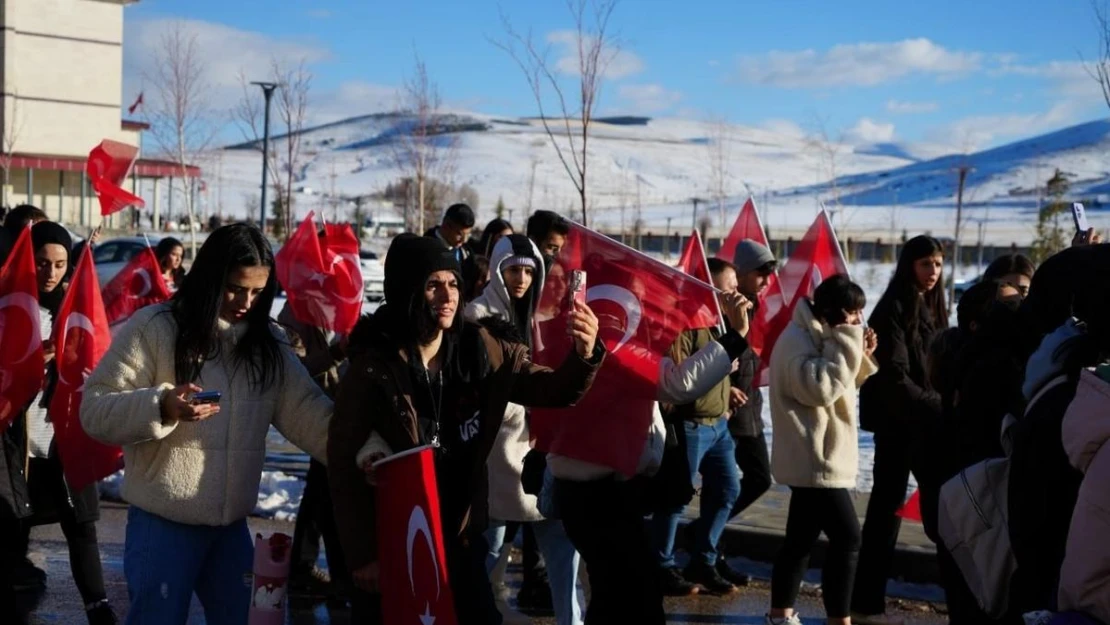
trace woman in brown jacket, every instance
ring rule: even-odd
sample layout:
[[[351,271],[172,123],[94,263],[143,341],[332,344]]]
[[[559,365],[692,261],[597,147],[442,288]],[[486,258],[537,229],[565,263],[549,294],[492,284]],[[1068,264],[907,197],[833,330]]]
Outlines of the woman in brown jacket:
[[[597,320],[587,306],[578,304],[567,331],[575,338],[577,349],[557,371],[532,364],[526,346],[503,339],[496,326],[465,323],[459,310],[461,282],[457,259],[434,240],[404,233],[393,240],[385,261],[385,305],[357,325],[349,341],[350,370],[341,382],[329,438],[329,472],[338,528],[356,588],[352,617],[353,623],[378,623],[376,589],[379,572],[373,486],[356,457],[366,462],[425,444],[437,445],[436,468],[449,578],[453,590],[459,623],[496,625],[501,622],[484,568],[487,476],[485,463],[509,401],[527,406],[560,407],[572,405],[588,388],[603,358],[603,346],[596,340]],[[373,450],[360,452],[369,439]]]

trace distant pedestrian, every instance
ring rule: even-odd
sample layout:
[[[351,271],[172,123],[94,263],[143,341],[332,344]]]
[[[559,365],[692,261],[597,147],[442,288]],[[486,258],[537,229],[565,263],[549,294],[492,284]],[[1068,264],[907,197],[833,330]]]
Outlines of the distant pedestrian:
[[[467,205],[462,203],[458,203],[450,206],[445,212],[441,224],[430,229],[424,235],[439,240],[455,257],[460,264],[472,254],[466,245],[475,224],[475,218],[473,210]]]

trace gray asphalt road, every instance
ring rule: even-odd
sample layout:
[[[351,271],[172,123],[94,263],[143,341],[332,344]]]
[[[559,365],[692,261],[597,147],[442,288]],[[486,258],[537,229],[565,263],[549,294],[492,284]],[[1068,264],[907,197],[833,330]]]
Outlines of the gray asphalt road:
[[[36,625],[84,625],[86,621],[80,599],[69,572],[67,548],[59,526],[36,527],[32,536],[31,558],[48,572],[48,590],[39,602],[31,620]],[[763,625],[763,615],[769,606],[769,584],[765,581],[759,581],[729,597],[701,597],[685,599],[667,599],[668,623],[718,623]],[[105,504],[102,509],[102,518],[98,526],[108,596],[122,618],[126,613],[127,595],[122,562],[126,509],[119,505]],[[292,625],[328,624],[346,625],[350,622],[346,609],[317,606],[294,606],[286,622]],[[890,600],[890,609],[902,615],[910,623],[916,625],[931,625],[945,623],[946,619],[933,604],[919,601]],[[807,584],[798,607],[808,625],[824,622],[818,588]],[[265,533],[276,531],[293,532],[290,524],[251,518],[252,531]],[[769,571],[766,566],[740,562],[749,572],[764,579]],[[202,625],[204,621],[199,605],[195,601],[188,625]],[[512,565],[509,571],[511,585],[519,585],[519,568]],[[534,625],[554,625],[554,619],[537,618]]]

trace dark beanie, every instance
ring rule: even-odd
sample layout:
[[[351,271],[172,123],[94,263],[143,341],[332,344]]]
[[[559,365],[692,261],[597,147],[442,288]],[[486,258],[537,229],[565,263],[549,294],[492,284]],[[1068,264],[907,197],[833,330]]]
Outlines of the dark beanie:
[[[72,240],[68,231],[58,223],[49,221],[42,221],[32,225],[31,234],[33,246],[36,251],[40,249],[47,244],[55,244],[60,245],[66,249],[68,255],[72,250]]]
[[[440,240],[404,232],[393,239],[386,256],[384,270],[384,292],[386,301],[394,311],[407,313],[414,296],[422,292],[424,284],[430,274],[437,271],[451,271],[461,276],[461,267],[452,250],[447,250]]]

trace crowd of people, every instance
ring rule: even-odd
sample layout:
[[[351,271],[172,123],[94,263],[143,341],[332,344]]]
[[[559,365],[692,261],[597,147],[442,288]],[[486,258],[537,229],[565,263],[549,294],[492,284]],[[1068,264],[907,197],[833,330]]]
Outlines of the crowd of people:
[[[173,297],[141,310],[115,332],[110,347],[86,381],[79,420],[90,437],[123,448],[126,470],[122,490],[128,509],[124,563],[131,624],[184,623],[195,594],[210,625],[241,625],[249,609],[253,543],[245,520],[254,507],[271,425],[312,457],[294,535],[290,594],[350,603],[353,623],[381,623],[380,580],[404,571],[383,570],[378,559],[375,461],[423,445],[434,445],[446,568],[460,624],[528,623],[528,614],[553,614],[558,625],[665,624],[664,596],[729,595],[751,579],[731,566],[720,542],[727,523],[743,513],[776,482],[791,490],[785,538],[772,570],[768,625],[800,625],[796,602],[811,552],[825,534],[822,599],[829,624],[893,625],[902,621],[886,612],[886,588],[911,472],[918,483],[924,529],[934,542],[951,624],[1022,623],[1032,615],[1062,623],[1110,623],[1110,542],[1106,541],[1110,453],[1101,451],[1110,434],[1110,248],[1089,237],[1037,266],[1019,254],[998,257],[958,303],[955,326],[949,329],[944,248],[934,237],[917,236],[904,244],[893,277],[865,323],[866,294],[845,275],[828,276],[798,305],[773,347],[758,351],[747,341],[762,298],[779,262],[760,242],[741,241],[731,259],[709,259],[708,269],[721,306],[721,327],[685,330],[661,358],[655,408],[635,475],[531,447],[530,410],[572,405],[585,395],[609,356],[590,305],[576,300],[558,317],[543,292],[566,293],[568,276],[559,260],[571,226],[554,212],[536,210],[522,233],[494,218],[476,238],[474,211],[459,203],[425,234],[395,236],[385,257],[385,302],[346,335],[299,321],[289,305],[270,319],[277,284],[274,253],[260,230],[241,223],[215,228],[185,273],[181,242],[163,238],[155,253]],[[47,581],[27,558],[30,527],[60,522],[90,625],[116,623],[105,589],[96,532],[98,500],[95,484],[75,493],[66,484],[47,409],[55,373],[51,328],[72,272],[74,245],[68,232],[32,206],[9,210],[0,237],[0,263],[23,228],[31,228],[47,376],[43,391],[3,430],[0,469],[0,614],[5,622],[24,622],[14,597]],[[537,324],[563,322],[574,347],[556,369],[539,366],[531,359]],[[861,429],[875,433],[874,482],[862,528],[855,509]],[[514,602],[504,577],[515,536],[521,536],[524,578]],[[992,491],[973,492],[978,467],[1005,462],[1006,481]],[[1005,539],[985,549],[982,531],[959,521],[976,513],[985,531],[1000,527]],[[697,519],[681,524],[698,484],[701,492]],[[764,395],[771,405],[771,451],[764,436]],[[192,401],[204,390],[220,391],[215,404]],[[681,567],[675,550],[681,538],[689,560]],[[322,539],[328,570],[317,565]]]

